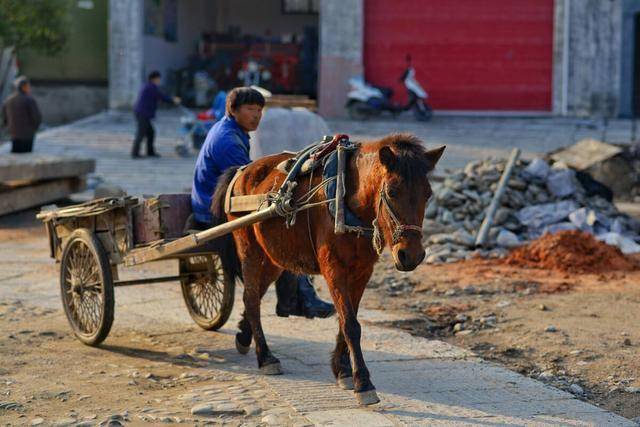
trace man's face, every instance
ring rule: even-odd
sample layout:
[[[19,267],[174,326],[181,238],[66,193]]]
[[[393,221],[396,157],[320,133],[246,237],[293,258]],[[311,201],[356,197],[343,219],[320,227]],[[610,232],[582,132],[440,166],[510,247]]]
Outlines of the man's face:
[[[31,93],[31,87],[29,83],[25,83],[21,88],[22,92],[28,95],[32,94]]]
[[[161,82],[161,77],[157,77],[152,79],[151,78],[151,82],[157,86],[159,86]]]
[[[255,131],[258,127],[262,116],[262,112],[263,108],[259,105],[255,104],[245,104],[232,111],[234,117],[236,121],[245,132]]]

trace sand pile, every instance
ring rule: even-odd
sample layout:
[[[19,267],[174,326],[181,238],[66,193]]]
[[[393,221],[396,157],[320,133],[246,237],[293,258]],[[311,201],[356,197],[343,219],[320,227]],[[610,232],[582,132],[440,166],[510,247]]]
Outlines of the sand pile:
[[[638,269],[640,266],[638,262],[622,253],[618,248],[596,240],[591,234],[585,232],[572,230],[574,231],[562,231],[555,234],[547,234],[527,245],[514,250],[505,258],[504,262],[512,266],[529,267],[576,273],[601,273],[622,270],[628,271]]]

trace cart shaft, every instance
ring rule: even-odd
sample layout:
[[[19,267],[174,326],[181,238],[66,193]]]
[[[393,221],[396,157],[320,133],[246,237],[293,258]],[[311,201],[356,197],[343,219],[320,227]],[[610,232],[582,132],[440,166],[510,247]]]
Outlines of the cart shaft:
[[[277,216],[276,209],[276,205],[272,205],[267,208],[252,213],[239,218],[195,234],[192,234],[164,244],[138,249],[132,251],[124,257],[124,264],[128,266],[136,265],[165,258],[176,255],[186,250],[192,249],[208,241],[232,232],[237,229],[257,223]]]

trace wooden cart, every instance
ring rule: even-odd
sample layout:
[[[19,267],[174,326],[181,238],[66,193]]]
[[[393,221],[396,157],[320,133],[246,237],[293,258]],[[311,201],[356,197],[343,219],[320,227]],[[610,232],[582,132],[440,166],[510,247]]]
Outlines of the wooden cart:
[[[228,319],[233,308],[235,284],[231,274],[226,273],[211,241],[237,229],[279,216],[288,224],[293,224],[296,213],[335,199],[335,233],[340,234],[347,231],[344,220],[344,179],[346,164],[346,151],[354,148],[346,135],[338,134],[333,137],[327,136],[319,143],[310,145],[296,155],[279,190],[268,194],[233,196],[227,194],[224,211],[244,216],[206,230],[185,233],[184,228],[191,211],[190,194],[167,194],[140,201],[133,197],[106,198],[64,208],[44,210],[37,216],[45,223],[52,257],[60,264],[60,286],[62,301],[67,317],[78,339],[87,345],[97,345],[107,337],[113,321],[114,311],[114,287],[173,281],[180,281],[184,299],[191,317],[201,327],[207,330],[218,330]],[[313,203],[304,200],[300,206],[293,198],[296,177],[309,161],[317,168],[320,159],[337,149],[337,168],[335,176],[324,179],[320,186],[331,180],[336,180],[335,198]],[[118,265],[132,266],[148,262],[168,259],[178,259],[180,273],[176,276],[147,278],[135,280],[119,280]],[[241,170],[240,169],[231,182],[231,189]]]
[[[235,229],[275,215],[272,208],[268,208],[214,228],[185,235],[184,226],[191,211],[189,194],[168,194],[141,201],[133,197],[107,198],[58,209],[43,210],[38,216],[45,224],[48,235],[51,257],[60,263],[60,289],[63,306],[69,322],[77,338],[87,345],[98,345],[108,336],[114,317],[114,287],[162,282],[179,281],[188,311],[195,323],[207,330],[218,330],[228,319],[233,308],[235,283],[225,271],[217,254],[208,242]],[[176,276],[147,278],[136,280],[119,280],[118,266],[122,264],[130,266],[164,259],[177,259],[180,273]]]

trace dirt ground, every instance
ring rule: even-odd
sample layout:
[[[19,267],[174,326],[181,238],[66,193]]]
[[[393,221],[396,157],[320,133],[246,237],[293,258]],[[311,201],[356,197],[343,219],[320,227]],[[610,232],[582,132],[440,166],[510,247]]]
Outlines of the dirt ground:
[[[240,358],[233,346],[234,335],[207,332],[195,326],[158,333],[145,333],[125,328],[113,328],[107,342],[97,348],[86,346],[78,342],[73,335],[61,308],[49,309],[16,300],[0,299],[0,425],[7,425],[120,425],[149,425],[176,423],[237,426],[242,425],[259,425],[265,416],[288,418],[291,410],[275,395],[240,364]],[[42,225],[34,220],[33,211],[0,220],[0,241],[20,244],[43,240]],[[216,400],[226,409],[205,419],[192,416],[191,410],[198,402]],[[44,275],[56,274],[57,268],[53,262],[42,267]],[[203,334],[209,334],[216,339],[203,339]]]
[[[422,337],[435,337],[471,350],[486,359],[500,362],[514,370],[571,392],[581,398],[631,419],[640,417],[640,359],[638,355],[640,340],[640,271],[599,274],[569,274],[543,270],[496,265],[496,261],[474,260],[439,266],[421,265],[414,273],[398,275],[386,256],[378,266],[370,285],[377,292],[369,292],[364,304],[372,308],[408,309],[415,313],[415,319],[393,324]]]
[[[577,275],[499,265],[492,261],[475,260],[440,266],[423,265],[411,273],[397,273],[386,254],[377,267],[364,300],[365,307],[413,312],[411,320],[388,324],[420,336],[437,338],[474,351],[483,358],[501,363],[514,370],[571,392],[581,398],[631,419],[640,416],[640,360],[637,356],[640,336],[640,272]],[[237,390],[239,399],[248,393],[268,404],[251,415],[222,414],[218,422],[225,424],[258,423],[268,410],[280,411],[277,400],[264,395],[263,387],[234,367],[235,351],[196,348],[204,333],[196,327],[157,335],[122,330],[110,333],[109,344],[97,349],[80,345],[71,334],[62,311],[29,306],[18,301],[0,301],[0,414],[4,424],[23,425],[43,417],[73,424],[85,420],[91,423],[100,422],[106,413],[134,422],[195,422],[190,413],[194,395],[207,395]],[[27,215],[0,226],[1,241],[42,239],[42,226]],[[222,348],[232,348],[232,336],[216,339]],[[67,357],[69,351],[79,352],[83,357]],[[252,404],[231,399],[233,404]],[[19,407],[10,404],[19,400]]]
[[[217,425],[256,425],[271,410],[285,411],[281,400],[269,395],[264,386],[243,373],[234,363],[235,353],[212,347],[202,348],[203,331],[195,327],[184,330],[156,335],[126,331],[111,333],[108,344],[95,348],[82,345],[70,334],[68,324],[59,311],[26,306],[16,301],[2,301],[0,305],[0,355],[3,362],[0,368],[1,389],[0,398],[0,417],[3,425],[27,425],[33,422],[45,425],[78,425],[83,422],[90,426],[116,418],[126,425],[180,423],[197,424],[203,420],[192,417],[190,411],[198,397],[217,398],[233,407],[207,422]],[[218,345],[232,348],[230,335],[223,340],[218,334],[215,341]]]

